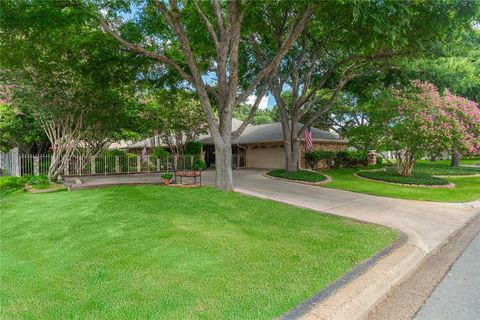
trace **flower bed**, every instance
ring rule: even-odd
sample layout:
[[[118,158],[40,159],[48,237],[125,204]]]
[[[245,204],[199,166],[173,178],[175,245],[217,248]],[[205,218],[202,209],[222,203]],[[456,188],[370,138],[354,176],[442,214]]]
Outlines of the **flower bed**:
[[[377,170],[361,171],[357,172],[357,175],[368,179],[377,180],[392,183],[404,184],[417,185],[426,185],[431,186],[442,185],[447,185],[450,183],[445,179],[441,178],[432,176],[428,174],[420,172],[413,172],[412,176],[407,177],[398,175],[394,169],[388,169],[386,170]]]
[[[290,173],[288,172],[284,169],[276,169],[267,173],[267,175],[280,178],[291,180],[303,181],[312,182],[319,182],[324,181],[328,178],[324,175],[313,171],[303,170],[298,170],[294,172]]]

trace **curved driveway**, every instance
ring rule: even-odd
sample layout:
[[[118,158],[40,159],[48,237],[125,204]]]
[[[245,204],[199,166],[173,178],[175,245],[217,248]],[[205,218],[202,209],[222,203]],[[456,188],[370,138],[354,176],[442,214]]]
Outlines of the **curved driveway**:
[[[444,243],[461,227],[480,211],[480,201],[469,203],[444,203],[394,199],[314,186],[305,185],[276,179],[264,176],[265,171],[255,170],[234,170],[235,190],[242,193],[278,201],[319,211],[384,225],[400,230],[408,235],[407,243],[385,258],[381,260],[365,273],[325,300],[314,306],[304,315],[303,319],[354,319],[361,318],[380,299],[387,294],[388,290],[411,273],[427,254]],[[213,185],[214,179],[214,171],[205,171],[203,182]]]

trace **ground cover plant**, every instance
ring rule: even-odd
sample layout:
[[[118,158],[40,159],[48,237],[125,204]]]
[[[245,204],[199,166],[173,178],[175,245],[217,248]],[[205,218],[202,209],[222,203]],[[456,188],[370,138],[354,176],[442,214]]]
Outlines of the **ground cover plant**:
[[[357,176],[358,175],[365,178],[387,182],[394,183],[403,184],[426,185],[445,185],[450,184],[448,180],[442,178],[436,177],[426,173],[414,171],[411,176],[403,176],[399,175],[396,171],[391,168],[384,170],[362,170],[357,172]]]
[[[320,182],[326,180],[326,176],[320,173],[314,172],[315,171],[303,170],[298,170],[294,172],[288,172],[287,170],[283,169],[277,169],[270,171],[266,174],[275,177],[292,180],[296,180],[310,182]]]
[[[1,317],[5,319],[25,318],[36,319],[85,318],[106,319],[184,319],[188,318],[217,319],[273,319],[317,292],[359,263],[390,244],[398,235],[393,230],[265,200],[219,191],[213,188],[178,189],[155,186],[119,186],[107,188],[33,195],[24,193],[11,194],[0,200],[2,220],[0,238],[2,249],[0,274],[2,279],[0,291]]]
[[[36,190],[45,189],[49,188],[50,184],[47,176],[43,175],[36,176],[32,175],[27,176],[19,177],[8,176],[4,176],[0,177],[0,196],[1,196],[17,191],[22,190],[27,183],[31,188]]]
[[[455,184],[455,188],[429,188],[410,186],[406,186],[390,184],[386,184],[381,182],[364,180],[353,175],[358,169],[344,168],[340,169],[335,169],[325,170],[325,173],[332,177],[332,182],[321,186],[324,187],[333,188],[374,195],[396,198],[428,201],[449,202],[465,202],[480,199],[480,177],[477,176],[473,177],[469,176],[449,177],[445,179]]]

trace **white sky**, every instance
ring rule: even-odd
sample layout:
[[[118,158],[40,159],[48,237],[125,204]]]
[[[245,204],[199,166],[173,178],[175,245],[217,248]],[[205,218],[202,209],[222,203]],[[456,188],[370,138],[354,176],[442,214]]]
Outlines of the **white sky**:
[[[267,96],[264,96],[261,101],[258,108],[263,110],[268,108],[269,101]],[[245,103],[251,105],[253,105],[256,99],[256,97],[255,95],[250,95]]]

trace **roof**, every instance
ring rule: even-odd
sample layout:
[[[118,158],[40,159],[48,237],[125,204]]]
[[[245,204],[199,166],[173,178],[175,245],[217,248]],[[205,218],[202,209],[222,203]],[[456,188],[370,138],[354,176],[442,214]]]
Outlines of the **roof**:
[[[241,136],[234,140],[232,144],[247,144],[271,142],[284,142],[282,126],[280,122],[261,125],[255,125],[249,124],[245,129]],[[346,143],[346,140],[342,140],[337,134],[322,130],[312,127],[311,129],[313,141],[334,141],[342,143]],[[156,142],[156,146],[162,145],[161,137],[157,136],[155,137],[151,137],[129,145],[125,148],[133,148],[154,147],[154,138]],[[214,143],[210,135],[200,135],[196,140],[206,145],[210,145]],[[232,119],[232,132],[239,128],[243,121],[236,119]],[[297,126],[297,133],[303,126],[300,122]]]
[[[280,122],[276,122],[276,123],[260,125],[249,125],[242,134],[242,135],[233,141],[234,144],[248,144],[270,142],[283,142],[284,140],[282,126]],[[312,127],[311,129],[313,141],[327,141],[347,142],[341,139],[337,134],[332,133]],[[204,144],[213,144],[212,137],[208,136],[202,139],[198,139],[198,141]],[[296,127],[297,133],[303,126],[303,124],[298,123]]]

